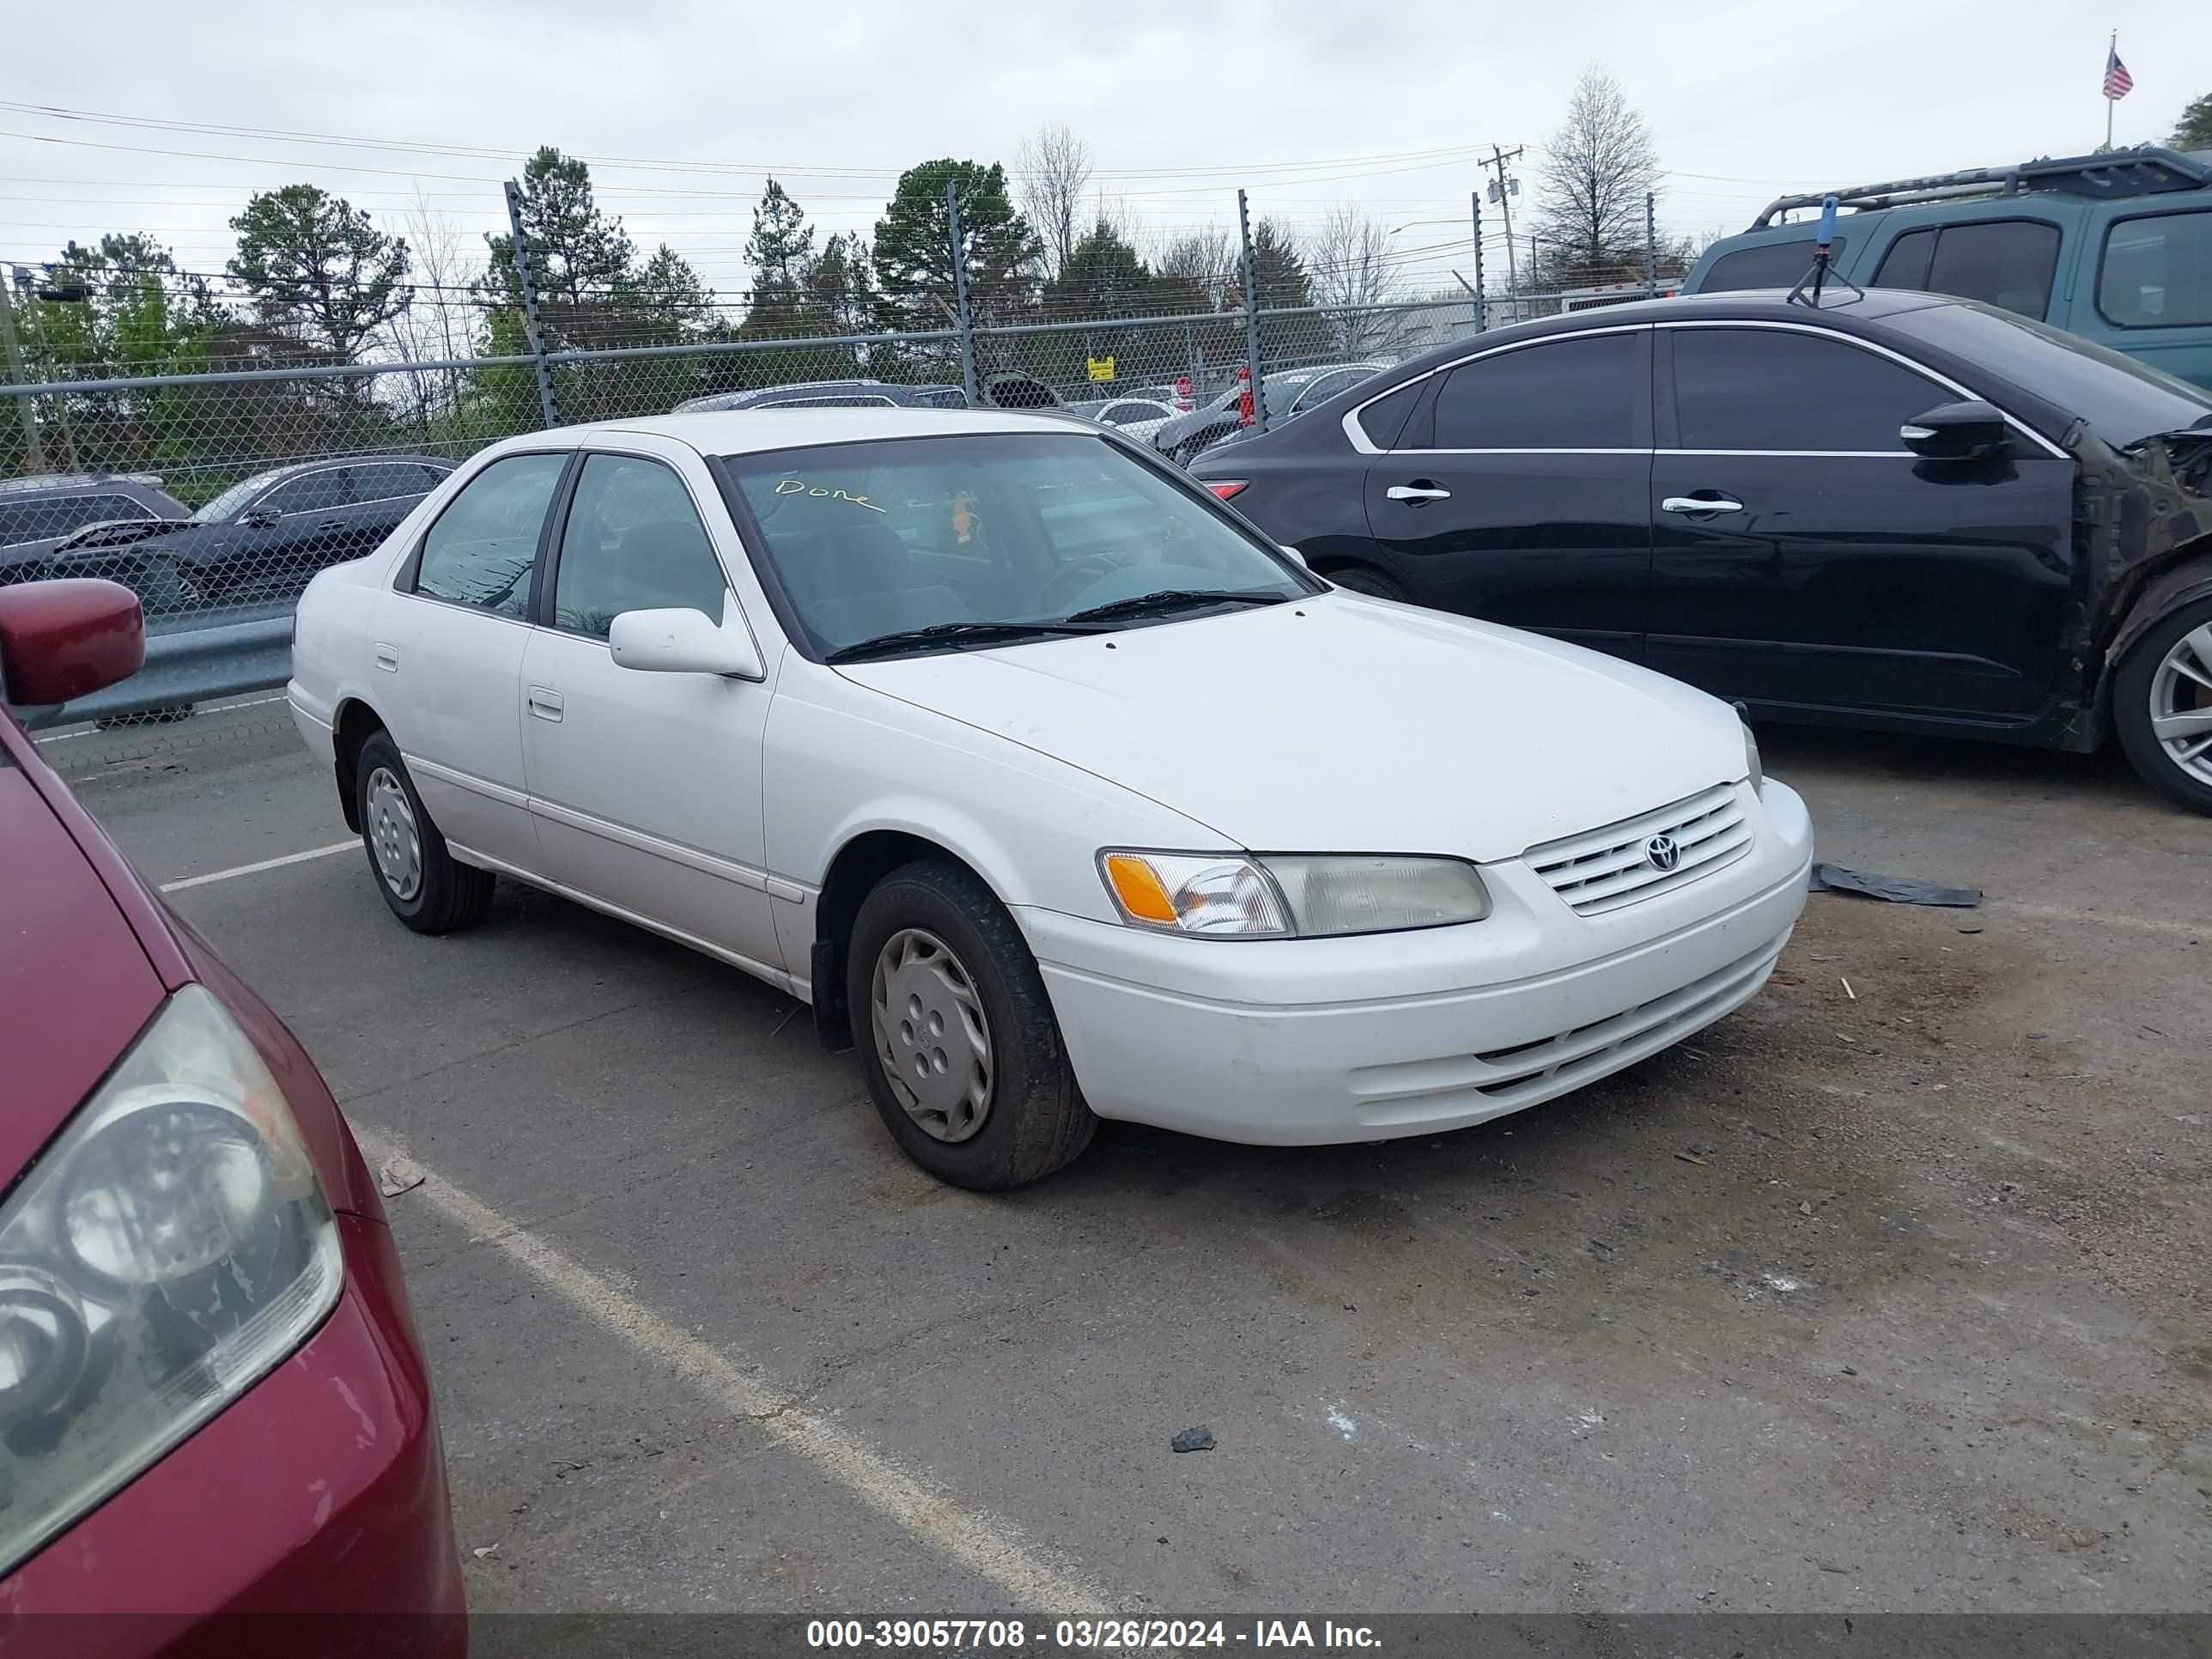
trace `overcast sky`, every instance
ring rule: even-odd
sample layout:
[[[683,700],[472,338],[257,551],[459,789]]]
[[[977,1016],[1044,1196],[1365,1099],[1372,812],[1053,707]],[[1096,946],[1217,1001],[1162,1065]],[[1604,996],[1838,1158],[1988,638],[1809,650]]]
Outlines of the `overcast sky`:
[[[50,259],[66,239],[144,228],[173,247],[185,269],[218,271],[232,249],[225,223],[250,190],[306,179],[344,195],[394,229],[418,192],[470,238],[503,223],[498,185],[540,143],[589,158],[601,197],[644,249],[666,240],[725,294],[744,286],[739,252],[764,175],[776,174],[823,233],[872,224],[901,168],[939,155],[1007,161],[1040,123],[1065,123],[1090,144],[1098,179],[1151,238],[1233,216],[1239,183],[1260,214],[1310,226],[1337,202],[1358,202],[1397,234],[1417,289],[1468,265],[1468,195],[1481,184],[1474,147],[1522,145],[1523,206],[1540,190],[1539,153],[1583,67],[1610,69],[1646,118],[1666,174],[1660,215],[1669,232],[1735,230],[1778,192],[2088,150],[2104,138],[2106,33],[2114,27],[2136,87],[2116,112],[2119,143],[2163,139],[2185,102],[2212,89],[2212,18],[2203,0],[1933,0],[1824,3],[1493,3],[1169,0],[1101,4],[828,0],[768,6],[736,0],[380,0],[369,7],[99,0],[90,4],[24,3],[10,19],[0,99],[0,258]],[[368,140],[374,148],[117,123],[118,118]]]

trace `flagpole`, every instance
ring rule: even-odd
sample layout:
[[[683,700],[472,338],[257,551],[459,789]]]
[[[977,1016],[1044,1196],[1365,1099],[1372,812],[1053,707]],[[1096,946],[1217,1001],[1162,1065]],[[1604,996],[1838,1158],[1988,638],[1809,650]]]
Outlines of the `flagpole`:
[[[2107,131],[2104,148],[2107,152],[2112,148],[2114,112],[2116,101],[2111,95],[2108,86],[2106,94],[2107,106]],[[2117,54],[2117,30],[2113,29],[2108,46],[2108,69]]]

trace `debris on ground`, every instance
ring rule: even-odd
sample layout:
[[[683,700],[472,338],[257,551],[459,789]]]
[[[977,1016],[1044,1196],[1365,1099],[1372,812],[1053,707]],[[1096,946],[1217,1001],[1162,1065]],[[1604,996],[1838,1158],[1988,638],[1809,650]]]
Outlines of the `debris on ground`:
[[[1705,1165],[1709,1163],[1707,1159],[1692,1152],[1678,1150],[1672,1154],[1677,1159],[1694,1164]]]
[[[411,1158],[404,1155],[393,1155],[380,1166],[377,1176],[379,1192],[386,1198],[396,1197],[423,1184],[427,1179],[427,1172]]]
[[[1848,999],[1853,1001],[1857,1000],[1856,993],[1847,977],[1839,977],[1839,981]]]
[[[1204,1426],[1196,1426],[1177,1432],[1171,1440],[1171,1450],[1176,1453],[1186,1453],[1211,1450],[1215,1448],[1216,1441],[1210,1430]]]
[[[1950,908],[1977,908],[1984,896],[1980,889],[1953,887],[1914,878],[1862,872],[1828,863],[1817,862],[1811,867],[1810,890],[1843,893],[1901,903]]]

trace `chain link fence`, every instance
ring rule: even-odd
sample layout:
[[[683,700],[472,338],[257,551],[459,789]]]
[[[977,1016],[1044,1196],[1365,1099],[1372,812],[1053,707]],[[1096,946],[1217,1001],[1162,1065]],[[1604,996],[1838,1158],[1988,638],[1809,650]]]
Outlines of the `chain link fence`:
[[[422,285],[398,314],[348,353],[259,319],[245,296],[216,278],[108,270],[62,295],[0,283],[8,381],[0,385],[0,585],[74,574],[112,577],[139,592],[149,620],[149,668],[135,680],[70,712],[109,723],[182,718],[198,702],[281,684],[290,609],[314,572],[374,549],[456,465],[485,445],[550,425],[653,416],[690,408],[842,404],[1063,406],[1184,460],[1246,426],[1279,423],[1380,368],[1485,329],[1574,304],[1571,297],[1491,294],[1360,304],[1273,303],[1248,232],[1223,250],[1234,266],[1181,276],[1156,273],[1123,292],[1106,279],[998,279],[970,289],[956,228],[941,328],[884,331],[862,286],[731,305],[700,291],[643,298],[544,289],[529,240],[517,234],[512,284]]]

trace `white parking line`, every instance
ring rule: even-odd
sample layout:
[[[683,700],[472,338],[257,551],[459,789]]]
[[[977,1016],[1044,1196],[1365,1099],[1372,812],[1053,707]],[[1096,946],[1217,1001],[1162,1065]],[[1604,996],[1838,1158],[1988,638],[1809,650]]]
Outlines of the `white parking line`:
[[[289,701],[288,694],[280,694],[237,702],[206,705],[199,712],[203,717]],[[94,736],[113,737],[113,730],[104,730],[95,726],[89,726],[82,730],[64,732],[35,738],[34,742],[40,747]]]
[[[1023,1607],[1073,1617],[1104,1618],[1112,1611],[1104,1594],[1031,1553],[1010,1522],[966,1510],[822,1416],[797,1406],[795,1395],[750,1364],[689,1334],[626,1294],[578,1261],[431,1170],[404,1202],[426,1201],[466,1232],[471,1242],[489,1244],[556,1292],[584,1316],[689,1382],[732,1417],[754,1423],[772,1440],[800,1456],[878,1512],[957,1563],[1000,1586]],[[374,1164],[404,1151],[381,1135],[356,1125],[356,1138]]]
[[[331,856],[359,848],[362,844],[358,840],[349,841],[162,884],[158,890],[164,894],[186,890]]]

